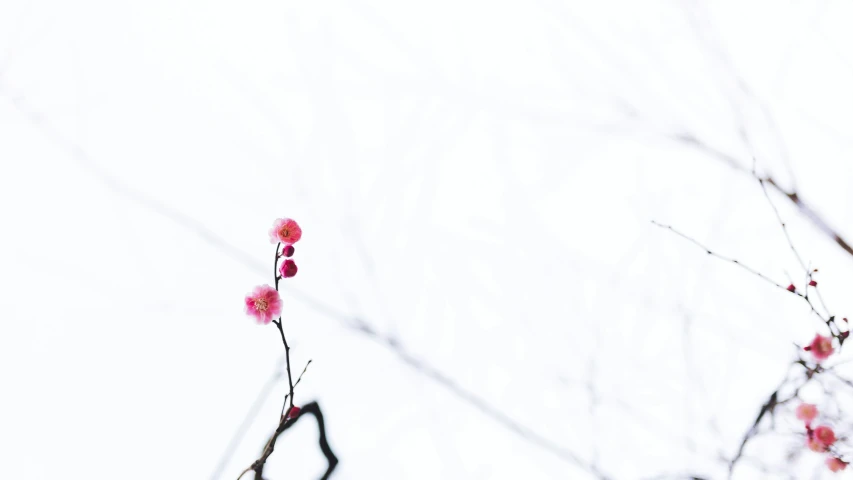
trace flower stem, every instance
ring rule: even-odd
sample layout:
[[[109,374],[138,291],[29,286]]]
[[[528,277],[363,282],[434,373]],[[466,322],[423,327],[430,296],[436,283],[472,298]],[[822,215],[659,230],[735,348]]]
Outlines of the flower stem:
[[[279,250],[282,244],[279,242],[276,247],[275,257],[274,258],[274,268],[273,268],[275,283],[275,290],[278,291],[279,289],[279,285],[280,277],[278,276],[277,267],[279,256]]]
[[[294,404],[294,386],[292,378],[291,369],[291,364],[289,354],[290,348],[286,340],[283,330],[280,317],[278,321],[274,321],[279,330],[283,344],[285,348],[286,360],[286,368],[289,385],[289,391],[290,407],[292,408]],[[286,413],[290,411],[290,409],[287,409]]]
[[[281,317],[280,315],[277,321],[273,321],[276,325],[280,333],[285,350],[286,358],[286,368],[289,385],[289,391],[290,407],[293,408],[294,386],[292,378],[289,352],[290,348],[286,340],[285,334],[284,334],[281,321]],[[279,257],[279,253],[281,246],[281,241],[277,245],[274,260],[274,268],[275,290],[279,291],[279,282],[281,278],[278,274],[277,268]],[[286,411],[289,412],[290,408]]]

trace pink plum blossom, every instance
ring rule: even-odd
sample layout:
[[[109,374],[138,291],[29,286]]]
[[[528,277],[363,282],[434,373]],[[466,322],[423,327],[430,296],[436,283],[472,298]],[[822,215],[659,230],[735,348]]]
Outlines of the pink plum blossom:
[[[302,231],[296,221],[288,218],[280,218],[275,221],[273,226],[269,232],[271,243],[281,243],[287,245],[292,245],[301,239]]]
[[[813,430],[809,429],[807,443],[808,448],[816,452],[825,452],[836,442],[836,437],[834,432],[831,427],[825,426],[819,426]]]
[[[817,415],[818,413],[816,405],[804,403],[799,405],[796,409],[796,417],[801,420],[808,426]]]
[[[835,472],[843,470],[847,467],[848,462],[845,462],[840,459],[836,457],[830,457],[826,459],[826,464],[830,471]]]
[[[246,313],[256,319],[258,323],[266,324],[270,323],[273,318],[280,315],[282,310],[282,302],[279,293],[272,287],[268,285],[263,285],[255,288],[252,293],[246,296],[245,301],[245,305]]]
[[[810,344],[803,349],[811,352],[816,362],[820,362],[830,357],[834,352],[834,348],[832,344],[832,337],[825,337],[817,334]]]

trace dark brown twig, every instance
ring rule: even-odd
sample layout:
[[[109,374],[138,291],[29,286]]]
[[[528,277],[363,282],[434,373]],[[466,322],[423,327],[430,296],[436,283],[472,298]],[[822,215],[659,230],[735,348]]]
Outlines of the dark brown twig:
[[[293,384],[293,388],[295,388],[300,383],[303,376],[307,370],[308,366],[309,366],[313,360],[309,359],[300,375],[297,379],[297,381]],[[285,415],[285,409],[289,395],[290,394],[286,394],[284,398],[284,403],[283,401],[281,416]]]
[[[316,417],[320,431],[320,443],[321,449],[329,461],[329,469],[323,479],[328,478],[337,463],[337,459],[332,453],[326,440],[325,427],[322,414],[317,403],[313,402],[303,407],[300,413],[294,416],[290,415],[294,407],[294,387],[298,384],[311,361],[309,360],[296,383],[294,383],[291,371],[290,348],[282,327],[282,318],[280,315],[277,320],[273,320],[280,334],[285,351],[285,360],[289,391],[285,396],[278,428],[265,446],[261,457],[240,473],[238,480],[250,471],[255,471],[255,480],[262,480],[262,474],[265,463],[274,450],[278,436],[296,422],[303,412],[311,413]],[[276,247],[273,265],[275,284],[275,290],[279,291],[279,283],[282,277],[278,273],[279,252],[281,247],[280,241]],[[290,408],[286,408],[289,399]]]
[[[291,372],[290,360],[289,351],[290,353],[290,348],[286,340],[285,334],[284,334],[281,322],[281,318],[279,318],[278,321],[273,321],[278,328],[285,350],[286,366],[286,370],[288,379],[289,387],[289,391],[290,407],[292,410],[294,403],[294,385]]]
[[[293,408],[294,403],[294,385],[292,377],[291,369],[290,354],[289,356],[290,349],[283,331],[281,316],[278,319],[273,321],[279,331],[285,349],[286,369],[289,387],[289,393],[285,397],[285,402],[290,398],[290,409],[285,410],[288,412]],[[279,291],[279,283],[282,277],[278,273],[279,252],[282,244],[278,241],[276,248],[273,265],[273,270],[275,282],[275,287],[276,291]]]
[[[338,459],[332,450],[328,442],[325,426],[324,417],[320,408],[315,400],[303,406],[299,414],[295,417],[287,418],[283,418],[278,427],[265,446],[261,456],[249,467],[241,473],[237,480],[250,471],[254,470],[255,474],[255,480],[263,480],[263,472],[267,459],[273,453],[277,438],[307,414],[311,414],[315,417],[317,424],[319,433],[319,437],[318,441],[320,448],[328,463],[327,469],[322,476],[320,480],[327,480],[332,474],[338,463]]]

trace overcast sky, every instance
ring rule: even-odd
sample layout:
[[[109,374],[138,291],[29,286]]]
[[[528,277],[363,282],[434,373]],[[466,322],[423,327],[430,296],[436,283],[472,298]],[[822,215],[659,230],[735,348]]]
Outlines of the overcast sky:
[[[258,456],[278,417],[286,382],[276,382],[236,451],[215,475],[224,450],[280,360],[282,349],[274,325],[258,326],[242,312],[244,294],[271,281],[273,248],[266,235],[275,217],[294,217],[305,232],[297,247],[298,276],[283,282],[284,322],[296,371],[313,360],[296,394],[297,404],[317,399],[325,412],[330,442],[341,461],[333,479],[588,479],[599,473],[617,480],[686,473],[719,479],[766,397],[786,374],[796,343],[807,342],[819,327],[800,302],[649,222],[657,219],[783,283],[802,277],[766,198],[747,171],[755,166],[797,192],[838,232],[853,238],[852,3],[845,1],[657,2],[504,1],[162,1],[0,1],[0,288],[0,462],[5,479],[233,479]],[[853,314],[853,260],[778,193],[770,192],[800,251],[820,272],[824,296],[838,314]],[[324,468],[313,423],[303,421],[282,437],[266,469],[268,479],[315,479]],[[779,460],[796,439],[778,438],[751,446],[734,479],[787,478]],[[805,453],[789,474],[801,479],[823,474],[821,455]]]

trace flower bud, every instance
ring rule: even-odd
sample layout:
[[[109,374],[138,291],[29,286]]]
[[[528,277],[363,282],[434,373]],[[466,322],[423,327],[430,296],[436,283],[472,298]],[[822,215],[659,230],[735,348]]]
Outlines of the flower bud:
[[[298,269],[294,261],[290,259],[288,259],[281,263],[279,269],[279,273],[282,278],[288,278],[292,277],[296,275]]]
[[[287,415],[287,419],[294,419],[299,416],[301,412],[301,408],[297,406],[292,406]]]

